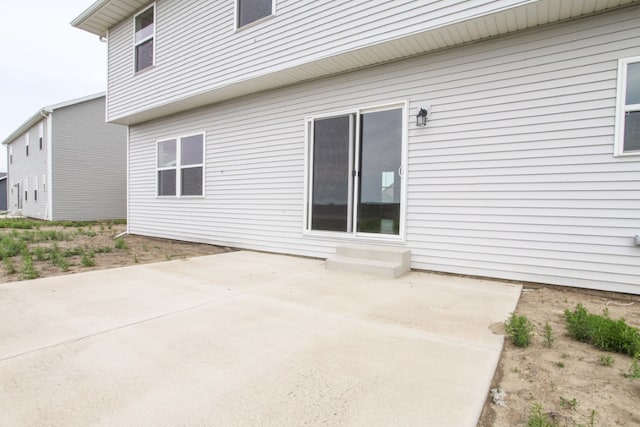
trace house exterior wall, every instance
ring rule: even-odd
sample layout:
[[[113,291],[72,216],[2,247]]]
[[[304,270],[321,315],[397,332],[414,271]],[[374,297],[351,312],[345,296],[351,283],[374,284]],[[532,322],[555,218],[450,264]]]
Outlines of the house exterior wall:
[[[109,30],[108,41],[108,120],[115,120],[137,111],[187,98],[210,90],[244,82],[250,84],[254,78],[378,44],[533,2],[527,0],[492,0],[456,1],[374,0],[309,2],[302,0],[276,0],[276,14],[258,24],[235,30],[235,1],[217,2],[198,0],[183,2],[168,0],[157,0],[156,5],[155,67],[134,74],[133,17],[122,22]]]
[[[7,209],[8,195],[7,190],[8,184],[6,176],[4,179],[0,178],[0,211],[6,211]]]
[[[126,127],[105,123],[104,117],[105,107],[105,97],[100,97],[91,100],[56,109],[52,114],[53,118],[52,137],[53,142],[51,156],[52,166],[50,187],[53,199],[52,220],[94,220],[126,218]]]
[[[640,7],[633,7],[511,35],[250,96],[130,127],[129,168],[129,229],[133,233],[277,252],[323,257],[333,254],[336,245],[353,239],[304,236],[305,117],[400,101],[409,105],[406,240],[403,244],[412,250],[412,268],[635,293],[640,293],[640,249],[632,239],[640,230],[640,156],[614,157],[614,131],[618,59],[640,55]],[[169,199],[156,197],[156,140],[206,131],[205,195],[201,198]],[[431,106],[431,118],[426,128],[415,128],[414,115],[422,107]],[[117,71],[110,79],[120,80]]]
[[[49,207],[46,192],[43,191],[42,182],[42,176],[47,174],[47,154],[49,147],[49,143],[47,135],[48,119],[43,117],[41,121],[27,130],[23,135],[10,144],[10,158],[8,166],[8,189],[9,194],[8,203],[8,211],[19,212],[25,216],[40,219],[46,219]],[[29,155],[26,154],[27,133],[29,142]],[[43,140],[41,149],[39,142],[41,131]],[[25,180],[28,181],[26,199],[25,196]],[[35,191],[37,189],[37,201]]]

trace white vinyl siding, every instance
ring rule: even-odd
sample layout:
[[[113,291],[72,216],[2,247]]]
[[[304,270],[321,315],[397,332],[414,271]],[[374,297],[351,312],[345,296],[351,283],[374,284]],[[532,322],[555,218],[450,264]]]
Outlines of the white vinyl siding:
[[[215,2],[204,0],[193,0],[188,2],[156,2],[155,59],[153,72],[132,75],[134,53],[131,38],[134,31],[132,18],[125,20],[109,29],[108,48],[108,83],[109,103],[107,119],[124,122],[127,116],[174,103],[194,106],[200,101],[189,97],[204,97],[213,90],[218,100],[233,97],[239,92],[247,93],[341,72],[497,35],[537,25],[538,15],[553,20],[593,12],[595,8],[613,7],[631,0],[610,0],[580,3],[558,9],[556,0],[512,0],[436,1],[382,0],[327,2],[311,2],[303,0],[290,0],[278,5],[277,15],[239,31],[233,31],[236,14],[236,1]],[[449,30],[443,28],[474,19],[482,19],[495,14],[494,19]],[[371,51],[365,49],[392,41],[393,45]],[[435,36],[418,37],[427,31],[438,31]],[[512,12],[519,7],[520,13]]]
[[[640,157],[614,157],[614,139],[618,59],[640,56],[640,8],[635,7],[504,37],[263,93],[134,126],[130,130],[130,232],[260,250],[323,257],[333,254],[340,239],[304,236],[304,207],[305,117],[408,99],[408,139],[406,245],[412,251],[412,268],[635,293],[640,293],[640,247],[633,242],[640,225]],[[206,130],[206,198],[195,200],[155,199],[155,141],[166,135],[184,134]],[[426,127],[415,127],[415,114],[426,105],[432,106]]]

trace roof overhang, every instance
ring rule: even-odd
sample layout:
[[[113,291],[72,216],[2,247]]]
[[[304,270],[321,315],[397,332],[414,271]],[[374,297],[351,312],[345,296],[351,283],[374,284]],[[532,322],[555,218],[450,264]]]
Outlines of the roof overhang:
[[[101,92],[83,97],[44,107],[39,110],[6,138],[2,143],[4,145],[9,145],[13,142],[28,130],[50,114],[55,110],[69,106],[92,100],[105,96],[105,92]]]
[[[106,37],[108,29],[132,15],[144,6],[152,2],[149,0],[98,0],[72,21],[71,25],[75,27],[97,35],[101,37]]]
[[[281,68],[257,69],[242,80],[228,81],[194,94],[160,103],[146,105],[143,109],[107,119],[111,122],[126,125],[131,125],[250,94],[386,63],[507,34],[543,25],[599,13],[607,10],[640,3],[640,0],[522,0],[513,2],[501,9],[482,12],[459,21],[447,21],[409,35],[326,57],[304,58],[298,63]],[[72,22],[74,26],[99,35],[105,35],[110,27],[130,16],[150,1],[144,0],[100,0]]]

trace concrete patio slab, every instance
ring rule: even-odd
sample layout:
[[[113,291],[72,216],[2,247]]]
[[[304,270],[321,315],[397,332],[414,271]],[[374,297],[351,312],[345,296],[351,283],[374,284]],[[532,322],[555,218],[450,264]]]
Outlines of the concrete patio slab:
[[[503,337],[492,333],[488,326],[505,320],[514,309],[520,294],[520,285],[414,272],[395,280],[325,270],[321,260],[243,251],[162,263],[107,270],[0,285],[0,426],[89,425],[199,425],[204,426],[351,425],[355,426],[422,425],[475,426],[481,410],[502,349]]]

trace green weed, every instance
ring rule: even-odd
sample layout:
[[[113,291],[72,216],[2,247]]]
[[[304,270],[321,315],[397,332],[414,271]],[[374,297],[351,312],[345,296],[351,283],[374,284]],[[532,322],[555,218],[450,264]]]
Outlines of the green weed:
[[[600,355],[599,361],[600,365],[608,367],[612,366],[614,362],[614,360],[611,356],[607,355],[602,355],[601,357]]]
[[[568,409],[575,410],[577,406],[578,403],[576,399],[574,398],[570,400],[567,399],[561,396],[560,399],[560,406],[564,409]]]
[[[117,249],[121,250],[125,250],[129,247],[128,246],[126,242],[123,238],[116,238],[115,241],[114,247]]]
[[[91,255],[93,254],[88,254],[85,252],[83,252],[81,260],[81,265],[84,267],[90,267],[95,266],[96,263],[94,258]]]
[[[543,413],[542,405],[539,403],[534,403],[530,414],[528,419],[527,426],[530,427],[555,427],[558,425],[550,419],[547,415]]]
[[[640,352],[640,333],[637,328],[629,326],[624,319],[614,320],[609,317],[607,309],[602,315],[589,314],[584,306],[579,303],[574,311],[565,310],[565,318],[568,332],[570,336],[579,341],[592,344],[603,350],[632,355]]]
[[[545,345],[550,349],[555,341],[555,335],[549,323],[547,321],[544,327],[544,331]]]
[[[632,363],[629,369],[628,373],[622,375],[626,378],[635,379],[636,379],[640,378],[640,353],[636,353],[633,357]]]
[[[29,280],[37,278],[39,274],[33,265],[33,260],[31,255],[26,251],[22,253],[22,267],[21,271],[23,280]]]
[[[505,329],[514,345],[518,347],[527,347],[530,345],[533,334],[533,326],[526,316],[518,316],[512,313],[505,323]]]
[[[3,259],[3,262],[5,273],[11,275],[16,273],[16,271],[12,261],[12,259],[7,257]]]

